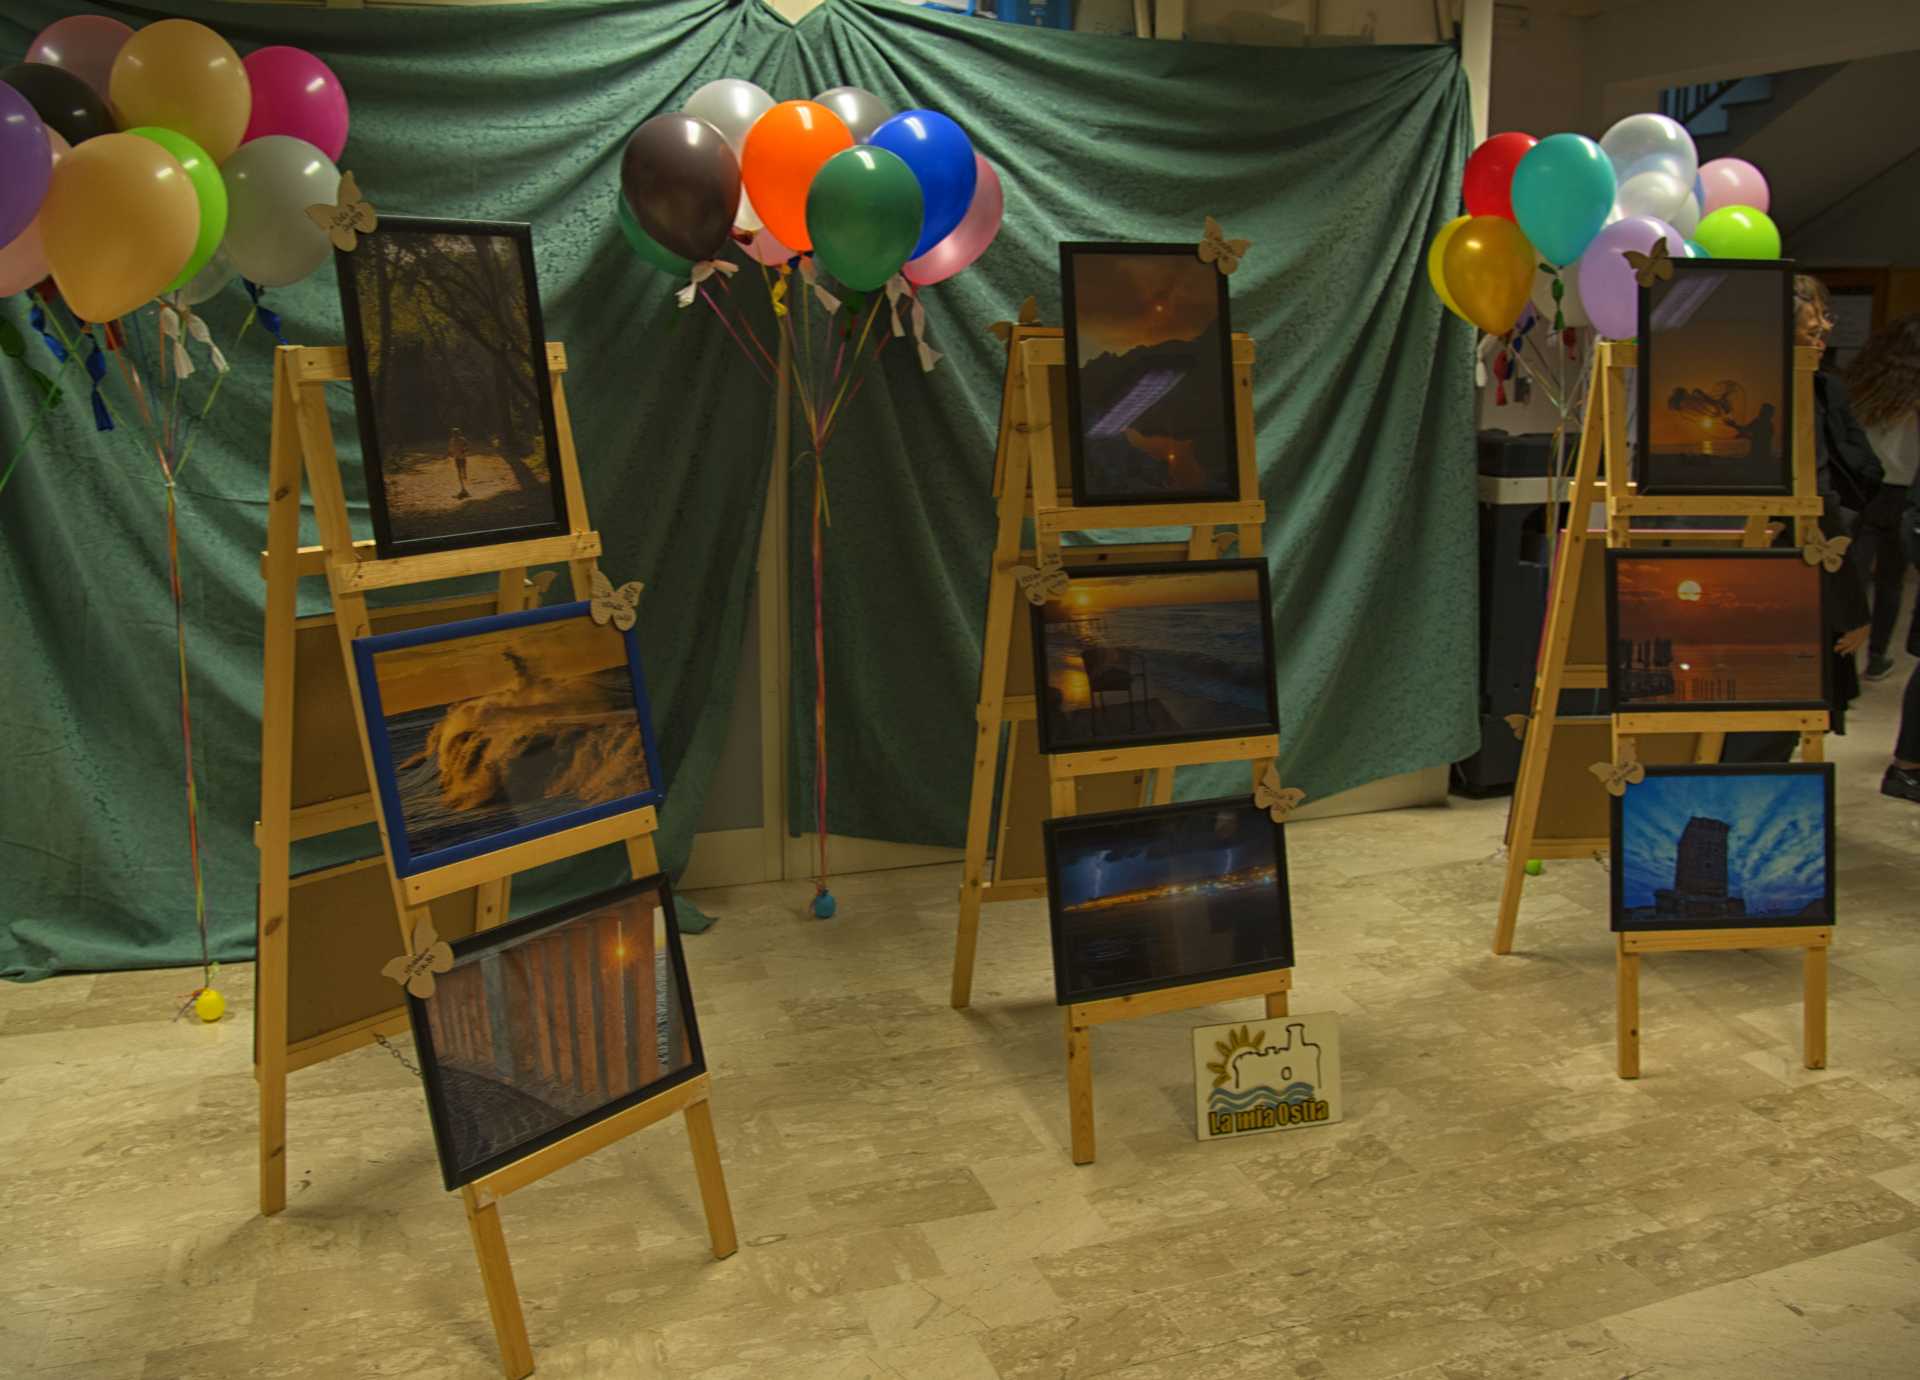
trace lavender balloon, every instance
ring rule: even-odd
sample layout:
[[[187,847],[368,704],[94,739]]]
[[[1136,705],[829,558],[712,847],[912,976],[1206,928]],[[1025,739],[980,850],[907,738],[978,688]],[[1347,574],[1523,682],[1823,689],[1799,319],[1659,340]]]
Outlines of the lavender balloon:
[[[1638,283],[1634,269],[1624,256],[1626,251],[1649,253],[1656,242],[1665,237],[1670,258],[1687,258],[1684,236],[1664,221],[1648,216],[1630,216],[1605,227],[1596,235],[1579,260],[1579,284],[1582,303],[1596,330],[1605,338],[1628,339],[1637,333]]]
[[[52,171],[52,153],[44,124],[27,98],[9,85],[0,82],[0,246],[10,243],[33,221],[47,193]]]

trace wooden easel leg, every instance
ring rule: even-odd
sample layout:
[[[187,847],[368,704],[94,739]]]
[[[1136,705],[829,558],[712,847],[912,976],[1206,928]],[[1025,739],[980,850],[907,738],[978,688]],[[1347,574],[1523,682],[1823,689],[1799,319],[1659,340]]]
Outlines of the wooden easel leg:
[[[1167,765],[1153,769],[1153,785],[1151,799],[1153,804],[1167,804],[1173,801],[1177,768]]]
[[[533,1372],[534,1365],[524,1318],[495,1201],[483,1202],[470,1184],[461,1191],[499,1351],[502,1369],[508,1380],[522,1380]]]
[[[1640,1076],[1639,1025],[1639,955],[1628,951],[1622,944],[1617,951],[1617,1073],[1621,1079],[1636,1079]]]
[[[684,1114],[715,1259],[726,1259],[737,1251],[737,1237],[717,1144],[709,1101],[703,1098],[685,1108]]]
[[[1824,1069],[1827,1065],[1827,1019],[1828,949],[1821,944],[1805,949],[1804,964],[1803,1024],[1804,1064],[1807,1069]]]
[[[1070,1009],[1066,1016],[1066,1038],[1072,1162],[1078,1165],[1091,1164],[1095,1158],[1095,1136],[1093,1118],[1093,1086],[1089,1028],[1076,1026]]]
[[[1273,1019],[1285,1018],[1289,1013],[1289,996],[1287,991],[1269,992],[1265,998],[1266,1017]]]

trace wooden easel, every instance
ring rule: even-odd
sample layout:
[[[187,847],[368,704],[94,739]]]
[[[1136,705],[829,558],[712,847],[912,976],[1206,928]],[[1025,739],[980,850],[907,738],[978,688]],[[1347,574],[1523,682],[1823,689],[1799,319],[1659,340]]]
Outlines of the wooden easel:
[[[1817,539],[1823,506],[1815,474],[1813,375],[1820,351],[1798,346],[1795,352],[1793,461],[1794,493],[1789,496],[1641,496],[1630,478],[1626,432],[1625,372],[1637,364],[1637,348],[1629,342],[1599,343],[1565,521],[1557,548],[1552,591],[1508,829],[1506,866],[1493,949],[1496,954],[1511,953],[1528,858],[1585,857],[1605,839],[1546,840],[1535,835],[1553,751],[1561,690],[1605,688],[1606,664],[1574,663],[1569,654],[1580,617],[1593,618],[1591,601],[1581,601],[1582,571],[1589,554],[1589,503],[1603,496],[1607,519],[1605,546],[1624,549],[1646,539],[1671,540],[1671,530],[1643,531],[1631,527],[1635,516],[1745,516],[1744,546],[1766,545],[1770,516],[1790,516],[1800,546]],[[1742,928],[1617,934],[1617,1065],[1620,1078],[1639,1077],[1638,959],[1644,953],[1790,947],[1805,949],[1804,1062],[1812,1069],[1826,1064],[1826,970],[1831,927]],[[1685,713],[1655,710],[1612,715],[1610,733],[1613,762],[1631,752],[1647,761],[1639,740],[1658,735],[1697,734],[1694,761],[1717,762],[1726,732],[1797,731],[1803,760],[1819,762],[1830,716],[1824,711]]]
[[[1009,693],[1009,665],[1026,607],[1013,570],[1025,561],[1062,561],[1061,535],[1071,531],[1189,526],[1188,559],[1211,559],[1219,553],[1214,528],[1231,524],[1242,556],[1260,555],[1266,507],[1257,496],[1232,500],[1079,507],[1059,481],[1069,453],[1065,429],[1054,425],[1054,395],[1064,390],[1066,359],[1062,329],[1022,323],[1011,328],[995,469],[997,516],[976,721],[976,738],[951,995],[956,1010],[970,1004],[982,904],[1046,896],[1045,877],[987,877],[996,780],[1000,778],[1003,731],[1008,738],[1001,810],[1003,822],[1012,817],[1021,735],[1034,731],[1036,696]],[[1077,813],[1083,783],[1101,782],[1106,791],[1152,774],[1151,800],[1170,802],[1177,766],[1247,760],[1256,781],[1280,748],[1277,734],[1186,743],[1056,754],[1044,758],[1050,815],[1058,818]],[[1291,972],[1284,971],[1069,1006],[1066,1014],[1069,1096],[1074,1163],[1090,1163],[1094,1156],[1090,1030],[1094,1025],[1251,995],[1266,996],[1268,1016],[1285,1015]],[[1238,489],[1241,496],[1258,494],[1251,373],[1255,351],[1250,336],[1232,335]],[[1029,553],[1022,537],[1030,519],[1035,540]]]
[[[350,378],[345,349],[286,347],[276,350],[270,476],[266,658],[262,778],[260,946],[261,951],[262,1211],[284,1207],[284,1103],[288,893],[286,862],[291,839],[370,821],[378,828],[401,945],[410,948],[415,925],[437,900],[472,892],[477,929],[506,919],[508,881],[520,871],[616,842],[625,844],[633,877],[659,871],[653,840],[657,817],[652,807],[599,820],[453,864],[401,877],[393,869],[388,827],[377,792],[296,810],[291,802],[295,591],[301,574],[326,576],[366,782],[376,779],[352,652],[353,641],[374,631],[367,592],[463,576],[492,575],[498,579],[497,610],[520,608],[529,567],[565,562],[576,599],[587,599],[601,538],[589,525],[562,381],[565,347],[549,343],[548,364],[569,530],[560,536],[380,560],[371,543],[353,541],[324,386]],[[676,1111],[685,1115],[714,1255],[723,1259],[738,1248],[711,1118],[709,1077],[703,1074],[463,1187],[462,1195],[505,1373],[517,1380],[533,1371],[532,1354],[497,1209],[499,1198]],[[318,549],[297,546],[302,470],[322,540]],[[377,1022],[353,1043],[372,1038]]]

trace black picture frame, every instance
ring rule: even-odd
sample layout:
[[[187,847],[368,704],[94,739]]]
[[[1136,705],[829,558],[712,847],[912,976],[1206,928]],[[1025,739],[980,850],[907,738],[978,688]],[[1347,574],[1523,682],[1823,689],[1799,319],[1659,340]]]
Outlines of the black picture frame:
[[[1045,820],[1044,826],[1050,931],[1057,1005],[1065,1005],[1293,967],[1294,950],[1284,828],[1249,796],[1232,796]],[[1236,832],[1252,837],[1271,829],[1273,868],[1273,931],[1267,938],[1267,952],[1254,959],[1096,982],[1075,971],[1064,872],[1079,855],[1074,850],[1102,849],[1101,836],[1125,841],[1129,833],[1147,836],[1159,822],[1190,818],[1198,822],[1211,815],[1217,837],[1220,816],[1228,811],[1236,816]]]
[[[408,990],[406,1000],[443,1183],[450,1192],[707,1072],[670,882],[665,874],[655,874],[526,916],[451,944],[455,969],[438,977],[434,995],[424,1000]],[[513,1141],[502,1149],[470,1158],[460,1155],[453,1120],[455,1109],[444,1066],[452,1063],[436,1045],[430,1004],[454,989],[455,974],[497,952],[550,936],[652,894],[664,912],[664,937],[687,1062],[568,1118]],[[603,1029],[596,1027],[591,1054],[597,1061],[597,1080],[605,1080]],[[572,993],[574,969],[564,964],[558,971]],[[594,1001],[604,1000],[604,985],[596,980]],[[579,1058],[580,1041],[571,1043],[575,1058]],[[631,993],[622,984],[622,1000]]]
[[[1610,910],[1612,930],[1625,932],[1675,930],[1830,926],[1836,923],[1835,898],[1834,766],[1830,763],[1783,763],[1775,764],[1693,764],[1644,767],[1645,779],[1610,800]],[[1674,886],[1668,889],[1677,899],[1666,908],[1687,913],[1645,914],[1660,909],[1656,892],[1654,907],[1629,906],[1629,888],[1642,889],[1641,871],[1657,876],[1657,868],[1640,868],[1626,852],[1636,841],[1628,837],[1630,812],[1671,808],[1660,783],[1678,779],[1731,782],[1758,778],[1818,780],[1821,818],[1818,834],[1822,843],[1823,893],[1813,913],[1754,915],[1744,913],[1745,896],[1752,894],[1743,882],[1741,896],[1742,914],[1712,914],[1710,905],[1693,906],[1685,899],[1692,894],[1680,887],[1682,863],[1678,855],[1686,829],[1676,840]],[[1689,806],[1687,829],[1697,822],[1720,826],[1721,889],[1724,896],[1734,882],[1723,875],[1729,866],[1726,841],[1736,821],[1694,815]],[[1755,845],[1755,852],[1777,865],[1794,860],[1793,848]],[[1732,814],[1713,797],[1729,793],[1729,787],[1701,791],[1701,805]],[[1703,866],[1712,867],[1712,829],[1702,836]],[[1784,814],[1776,807],[1762,818],[1777,827]]]
[[[1819,566],[1808,566],[1799,550],[1776,548],[1669,548],[1611,548],[1606,551],[1604,586],[1606,611],[1607,685],[1611,712],[1673,713],[1826,710],[1832,706],[1833,664],[1828,614],[1829,584]],[[1634,677],[1642,674],[1655,681],[1663,674],[1655,664],[1643,671],[1622,663],[1620,584],[1622,566],[1663,564],[1681,568],[1680,579],[1699,562],[1709,562],[1729,568],[1775,565],[1783,575],[1810,588],[1811,634],[1798,650],[1812,660],[1818,682],[1818,695],[1805,697],[1735,697],[1716,699],[1665,700],[1634,692]],[[1663,673],[1668,680],[1675,679],[1671,668]],[[1792,655],[1793,649],[1782,646],[1781,654]],[[1657,648],[1650,662],[1658,662]],[[1682,661],[1679,670],[1691,669]]]
[[[1127,243],[1068,241],[1060,244],[1071,492],[1076,506],[1097,506],[1241,499],[1231,319],[1227,276],[1198,258],[1196,243]],[[1109,482],[1090,472],[1085,416],[1087,385],[1080,359],[1083,314],[1089,304],[1077,281],[1076,261],[1098,257],[1133,257],[1149,260],[1166,259],[1165,272],[1195,275],[1186,285],[1196,299],[1204,280],[1211,279],[1214,347],[1206,350],[1209,363],[1217,359],[1218,394],[1201,379],[1192,388],[1192,406],[1209,410],[1216,395],[1220,414],[1217,437],[1195,430],[1193,437],[1208,436],[1219,452],[1208,465],[1196,458],[1195,465],[1207,473],[1203,482],[1158,487]],[[1158,407],[1166,398],[1165,392],[1146,406]],[[1165,348],[1171,341],[1133,348]]]
[[[1181,561],[1097,566],[1066,565],[1067,592],[1044,604],[1029,606],[1036,702],[1036,729],[1041,753],[1048,755],[1123,747],[1142,747],[1229,737],[1245,737],[1279,733],[1277,662],[1272,623],[1270,576],[1264,558],[1254,557],[1211,561]],[[1097,730],[1097,712],[1090,704],[1089,721],[1096,730],[1091,737],[1067,739],[1056,722],[1048,671],[1047,630],[1053,611],[1072,608],[1076,588],[1118,581],[1148,581],[1170,577],[1252,575],[1256,585],[1265,717],[1239,724],[1162,732],[1151,731],[1158,702],[1152,697],[1150,671],[1142,688],[1147,731],[1101,735]],[[1178,655],[1191,672],[1207,654],[1198,631],[1188,628]],[[1131,672],[1127,692],[1130,728],[1134,717]],[[1137,659],[1145,653],[1129,653]]]
[[[1794,493],[1793,470],[1795,341],[1792,286],[1794,265],[1786,260],[1675,259],[1670,276],[1638,289],[1635,455],[1635,476],[1641,496],[1736,495],[1770,496]],[[1684,397],[1698,410],[1704,430],[1716,425],[1738,431],[1737,413],[1752,411],[1746,426],[1758,426],[1762,407],[1775,407],[1778,419],[1766,428],[1775,457],[1769,465],[1752,464],[1752,474],[1718,479],[1701,472],[1705,458],[1654,454],[1654,403],[1673,411],[1672,400]],[[1701,344],[1690,345],[1685,335],[1732,313],[1701,317],[1721,289],[1731,287],[1742,295],[1723,298],[1724,306],[1744,308],[1730,334],[1761,354],[1763,358],[1746,369],[1700,362]],[[1744,375],[1755,385],[1777,390],[1777,397],[1744,402]]]
[[[560,535],[568,530],[567,500],[530,226],[526,224],[382,215],[375,230],[362,235],[353,251],[336,250],[335,256],[371,522],[378,556],[386,558]],[[431,459],[403,465],[399,406],[375,376],[369,330],[378,329],[383,313],[362,311],[362,294],[392,287],[382,274],[385,247],[402,241],[456,236],[477,242],[496,239],[510,246],[525,304],[524,374],[516,361],[523,354],[511,307],[496,322],[508,340],[497,353],[492,387],[456,388],[433,395],[433,414],[443,422],[445,409],[453,406],[477,436],[498,437],[499,453],[485,456],[515,480],[518,494],[497,485],[491,498],[468,497],[467,504],[449,511],[468,514],[470,526],[450,520],[432,531],[424,521],[395,512],[391,488],[416,473],[422,484],[432,483]],[[547,493],[526,492],[531,457],[520,455],[513,435],[515,415],[522,410],[511,401],[516,374],[532,395],[521,400],[534,422]],[[453,357],[436,335],[433,345],[416,347],[408,372],[413,381],[443,377]],[[461,281],[449,271],[446,283],[460,282],[463,308],[475,317],[494,299],[475,278]],[[468,476],[462,457],[456,481],[464,491]],[[378,341],[384,371],[388,341]],[[467,426],[455,419],[452,428],[464,435]],[[455,466],[449,432],[448,464]]]

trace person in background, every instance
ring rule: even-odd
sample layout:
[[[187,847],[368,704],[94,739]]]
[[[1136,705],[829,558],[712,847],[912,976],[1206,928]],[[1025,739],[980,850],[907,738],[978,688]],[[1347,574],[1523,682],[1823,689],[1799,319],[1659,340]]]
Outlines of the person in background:
[[[1881,793],[1920,804],[1920,662],[1916,662],[1904,693],[1901,720],[1892,760],[1882,779]],[[1920,483],[1910,483],[1904,517],[1903,543],[1906,556],[1911,563],[1920,566]],[[1907,650],[1920,659],[1920,616],[1909,625]]]
[[[1875,682],[1891,674],[1894,665],[1889,651],[1899,616],[1906,573],[1911,563],[1901,541],[1902,519],[1920,461],[1920,314],[1909,314],[1879,329],[1847,370],[1847,386],[1853,408],[1885,473],[1880,492],[1863,508],[1856,531],[1861,566],[1872,582],[1872,623],[1864,679]]]
[[[458,497],[470,497],[467,481],[468,443],[461,428],[457,425],[452,428],[449,439],[447,453],[454,466],[459,484]]]

